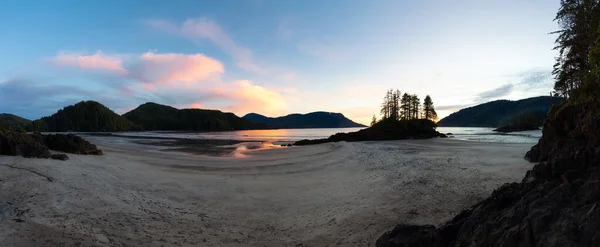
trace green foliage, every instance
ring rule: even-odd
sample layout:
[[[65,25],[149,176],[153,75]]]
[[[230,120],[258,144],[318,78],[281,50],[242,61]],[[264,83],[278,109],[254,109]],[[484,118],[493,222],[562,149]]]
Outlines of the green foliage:
[[[0,120],[0,134],[3,134],[9,132],[11,129],[11,122],[10,122],[7,120]]]
[[[32,131],[67,132],[95,132],[118,131],[126,131],[136,129],[136,126],[130,122],[101,104],[94,101],[83,101],[74,105],[68,106],[60,110],[56,114],[33,121],[30,127]]]
[[[494,101],[471,107],[463,109],[457,112],[451,114],[438,122],[438,126],[451,127],[498,127],[506,124],[512,119],[524,112],[534,112],[540,121],[544,119],[546,114],[552,105],[560,102],[564,99],[557,97],[541,96],[517,101],[500,100]]]
[[[370,126],[372,126],[376,124],[377,123],[377,119],[375,115],[373,115],[372,120],[370,124]]]
[[[9,131],[24,132],[25,130],[25,126],[29,125],[31,121],[27,119],[14,115],[10,114],[0,114],[0,122],[2,122],[3,127],[0,127],[0,129],[4,129],[5,131]]]
[[[39,119],[31,122],[31,123],[28,127],[28,131],[35,132],[46,132],[50,131],[48,126],[44,120]]]
[[[131,111],[124,114],[123,117],[132,122],[141,126],[146,130],[183,130],[206,131],[237,130],[261,128],[266,127],[263,125],[258,125],[237,116],[232,113],[226,113],[216,110],[188,109],[184,109],[180,110],[172,107],[153,103],[146,103]]]
[[[542,126],[543,124],[544,119],[539,117],[539,113],[535,112],[524,112],[520,114],[519,114],[508,121],[507,127],[508,126],[512,127],[531,128],[536,128]]]
[[[594,60],[589,56],[596,56],[597,50],[592,49],[598,37],[600,21],[600,0],[561,0],[561,6],[555,18],[561,29],[555,33],[560,34],[555,41],[556,45],[555,49],[559,50],[559,56],[557,56],[553,72],[556,81],[554,88],[557,95],[568,97],[577,92],[581,85],[586,82],[589,72],[594,70]]]

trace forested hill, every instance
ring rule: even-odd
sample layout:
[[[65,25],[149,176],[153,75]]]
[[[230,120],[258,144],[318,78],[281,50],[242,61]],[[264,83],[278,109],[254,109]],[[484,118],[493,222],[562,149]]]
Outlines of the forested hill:
[[[4,113],[0,113],[0,123],[5,123],[10,126],[6,126],[12,129],[17,130],[21,128],[25,128],[26,126],[30,124],[31,121],[27,119],[11,114]]]
[[[438,122],[438,126],[445,127],[498,127],[507,124],[512,120],[523,114],[533,115],[541,121],[545,118],[546,114],[552,105],[561,102],[563,98],[557,97],[541,96],[516,101],[502,100],[498,100],[463,109],[457,112],[451,114]]]
[[[169,106],[152,103],[145,103],[133,110],[124,114],[123,117],[132,122],[140,126],[145,130],[183,130],[206,131],[238,130],[267,128],[265,124],[256,124],[239,117],[232,113],[227,113],[216,110],[190,109],[177,109]]]
[[[366,127],[363,125],[352,121],[340,113],[322,112],[313,112],[306,114],[292,114],[285,116],[273,118],[254,113],[247,114],[243,118],[256,123],[262,123],[277,128],[335,128],[358,127]]]
[[[34,131],[63,132],[95,132],[118,131],[134,130],[136,126],[100,103],[93,101],[83,101],[73,105],[68,106],[49,116],[33,121],[28,128]]]

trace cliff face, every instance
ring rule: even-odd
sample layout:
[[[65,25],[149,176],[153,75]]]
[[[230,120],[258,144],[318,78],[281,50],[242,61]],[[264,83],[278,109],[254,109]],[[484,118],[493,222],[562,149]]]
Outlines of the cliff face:
[[[552,108],[544,124],[543,137],[526,155],[529,160],[538,163],[526,174],[521,183],[506,184],[492,193],[490,197],[464,211],[449,222],[437,228],[433,226],[398,225],[395,229],[381,236],[377,241],[377,246],[597,246],[600,242],[600,168],[600,102],[596,99],[580,102],[565,102]]]

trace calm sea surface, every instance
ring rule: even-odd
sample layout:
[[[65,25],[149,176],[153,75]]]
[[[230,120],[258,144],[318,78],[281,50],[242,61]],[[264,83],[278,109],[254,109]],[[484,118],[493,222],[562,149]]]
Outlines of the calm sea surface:
[[[118,133],[122,135],[135,136],[162,137],[166,137],[196,139],[214,139],[237,140],[251,140],[288,141],[295,141],[305,139],[311,139],[326,138],[336,133],[343,132],[351,132],[360,130],[362,128],[339,128],[335,129],[290,129],[268,130],[254,130],[236,131],[214,132],[191,133],[171,132],[130,132]],[[483,142],[512,143],[536,143],[541,136],[541,130],[510,133],[506,134],[502,133],[492,132],[493,128],[463,127],[440,127],[436,129],[442,133],[452,133],[452,138],[459,140]]]

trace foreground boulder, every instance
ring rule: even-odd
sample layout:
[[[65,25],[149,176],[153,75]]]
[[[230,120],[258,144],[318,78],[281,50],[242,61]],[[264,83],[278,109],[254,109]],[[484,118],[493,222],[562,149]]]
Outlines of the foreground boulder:
[[[78,136],[71,134],[64,135],[62,134],[50,134],[45,136],[45,144],[52,150],[70,153],[76,154],[93,155],[103,155],[102,151],[97,148],[96,145],[90,143],[84,139]]]
[[[587,102],[567,102],[555,107],[549,112],[545,123],[541,140],[527,155],[528,160],[540,161],[527,173],[521,183],[506,184],[492,193],[490,197],[464,211],[449,222],[435,228],[431,226],[399,225],[393,230],[381,236],[376,242],[376,246],[435,246],[439,247],[454,246],[598,246],[600,242],[600,102],[594,99]]]
[[[385,119],[370,127],[356,132],[344,133],[338,133],[325,139],[303,140],[293,143],[299,146],[325,143],[332,142],[346,141],[350,142],[357,141],[396,140],[409,139],[424,139],[438,137],[448,137],[445,135],[440,133],[435,130],[436,124],[429,120],[423,119],[403,120]]]
[[[42,143],[38,142],[38,140],[31,135],[25,133],[9,132],[4,134],[0,135],[0,155],[19,156],[30,158],[50,158],[51,155],[47,147]]]
[[[71,134],[59,134],[43,135],[39,133],[30,134],[13,132],[8,132],[0,134],[0,155],[21,156],[29,158],[49,158],[61,160],[67,160],[70,158],[65,154],[59,154],[51,155],[50,150],[52,150],[75,154],[98,155],[104,154],[94,145],[82,138]]]
[[[69,159],[69,157],[65,154],[52,154],[51,159],[60,160],[65,161]]]

